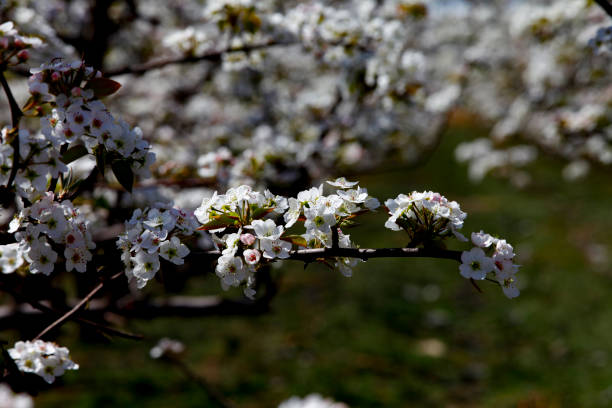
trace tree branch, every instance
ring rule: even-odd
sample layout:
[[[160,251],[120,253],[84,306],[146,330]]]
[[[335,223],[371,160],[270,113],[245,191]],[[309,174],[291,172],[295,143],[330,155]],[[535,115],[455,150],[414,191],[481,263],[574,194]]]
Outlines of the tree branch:
[[[39,339],[50,331],[54,328],[62,324],[66,321],[75,313],[82,307],[99,291],[104,287],[106,283],[113,280],[118,278],[124,274],[124,272],[118,272],[110,277],[109,279],[104,281],[99,284],[83,298],[80,302],[58,319],[48,326],[40,333],[36,336],[33,340]]]
[[[167,58],[161,58],[139,65],[112,70],[105,72],[105,76],[109,77],[126,74],[143,75],[149,71],[162,68],[168,65],[191,63],[204,61],[215,62],[221,62],[223,55],[230,52],[248,52],[261,49],[279,46],[290,45],[297,44],[292,41],[278,41],[272,40],[267,42],[259,44],[246,45],[242,47],[210,52],[199,56],[190,55],[181,57]]]
[[[317,248],[313,249],[305,249],[290,251],[290,257],[285,260],[293,260],[311,262],[323,258],[337,257],[354,258],[365,260],[372,258],[434,258],[454,260],[460,262],[462,251],[441,249],[437,248]],[[222,255],[217,251],[206,251],[204,252],[193,252],[192,255],[203,260],[215,260]]]

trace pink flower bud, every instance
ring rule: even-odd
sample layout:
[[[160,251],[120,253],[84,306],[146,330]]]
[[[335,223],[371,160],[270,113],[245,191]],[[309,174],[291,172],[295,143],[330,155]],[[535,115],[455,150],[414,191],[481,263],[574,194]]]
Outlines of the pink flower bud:
[[[51,77],[52,81],[59,81],[61,78],[61,74],[59,72],[55,71],[51,74]]]
[[[14,41],[15,46],[18,48],[25,48],[26,44],[25,43],[22,39],[18,38],[17,37]]]
[[[258,263],[261,257],[261,253],[258,250],[254,249],[248,249],[243,252],[243,254],[244,258],[247,264],[253,265]],[[253,236],[250,234],[243,234],[245,235],[249,235]]]
[[[79,87],[73,87],[71,91],[72,96],[79,97],[77,96],[81,96],[82,92],[82,89]]]
[[[255,236],[249,233],[245,233],[247,234],[242,234],[240,237],[240,241],[245,245],[249,246],[253,244],[255,241]]]
[[[29,52],[26,50],[22,50],[17,53],[17,57],[20,62],[24,62],[28,60],[29,58]]]

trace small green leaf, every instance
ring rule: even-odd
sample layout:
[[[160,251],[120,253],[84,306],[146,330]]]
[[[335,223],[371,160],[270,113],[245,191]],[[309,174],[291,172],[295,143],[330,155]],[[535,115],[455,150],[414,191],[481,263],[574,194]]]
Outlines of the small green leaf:
[[[88,154],[87,148],[83,145],[75,145],[70,148],[62,155],[61,160],[63,163],[68,164]]]
[[[237,214],[233,213],[231,214],[224,214],[217,217],[216,216],[214,220],[210,221],[197,229],[199,230],[205,230],[207,231],[221,228],[225,228],[237,225],[238,221]]]
[[[252,210],[251,214],[251,218],[254,220],[260,219],[274,210],[274,208],[257,208]]]
[[[111,164],[112,171],[119,182],[128,192],[132,192],[133,185],[134,179],[134,174],[128,161],[124,160],[114,160]]]
[[[305,247],[307,247],[307,242],[305,238],[299,235],[288,235],[280,238],[280,239],[298,246]]]
[[[108,78],[94,78],[89,80],[85,86],[85,89],[90,89],[94,91],[95,97],[99,98],[110,95],[116,92],[121,86],[121,84],[115,81]]]

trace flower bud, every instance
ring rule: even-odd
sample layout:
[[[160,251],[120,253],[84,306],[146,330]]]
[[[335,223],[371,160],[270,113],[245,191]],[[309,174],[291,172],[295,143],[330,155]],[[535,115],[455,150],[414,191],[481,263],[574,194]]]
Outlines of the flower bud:
[[[242,234],[240,237],[240,241],[245,245],[249,246],[253,244],[255,241],[255,236],[249,233],[245,233],[247,234]]]
[[[18,48],[24,48],[26,47],[26,43],[21,39],[19,38],[15,38],[14,43],[15,47]]]
[[[20,62],[24,62],[28,60],[29,58],[29,52],[26,50],[22,50],[17,53],[17,57]]]

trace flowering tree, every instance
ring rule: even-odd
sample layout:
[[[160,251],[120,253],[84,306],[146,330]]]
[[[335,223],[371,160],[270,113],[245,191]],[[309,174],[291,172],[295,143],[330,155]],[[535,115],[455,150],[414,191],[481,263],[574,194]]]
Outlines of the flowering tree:
[[[528,180],[528,173],[519,169],[542,152],[568,159],[567,177],[579,177],[591,164],[606,165],[611,163],[606,77],[600,73],[608,67],[609,30],[595,31],[606,15],[588,2],[576,0],[567,4],[487,2],[463,2],[451,7],[411,0],[357,1],[329,7],[326,3],[229,0],[199,2],[177,1],[170,9],[155,2],[35,2],[4,2],[0,30],[0,77],[8,109],[0,147],[0,192],[5,220],[0,249],[0,290],[56,319],[25,340],[16,340],[3,352],[3,380],[17,390],[36,390],[35,374],[50,383],[65,371],[79,368],[65,348],[43,340],[69,319],[114,337],[140,338],[108,324],[100,316],[84,319],[81,309],[96,296],[107,293],[100,311],[122,309],[117,300],[130,291],[146,291],[162,270],[169,277],[177,267],[206,273],[214,271],[224,289],[240,286],[249,301],[222,299],[199,311],[245,313],[265,306],[275,294],[268,267],[283,260],[320,263],[349,277],[357,264],[378,257],[439,258],[457,261],[459,274],[474,283],[485,280],[498,284],[509,299],[519,295],[512,245],[481,230],[464,237],[461,232],[466,215],[457,203],[436,192],[404,192],[383,202],[338,173],[366,172],[390,156],[416,165],[436,149],[453,109],[470,110],[491,123],[491,137],[458,146],[457,159],[469,162],[469,174],[476,180],[493,170],[521,185]],[[346,233],[364,214],[382,210],[390,215],[384,227],[406,237],[402,248],[362,248]],[[68,275],[82,281],[80,299],[70,306],[62,295],[51,297],[55,279]],[[131,314],[148,313],[156,306],[142,302],[130,306]],[[20,74],[28,75],[28,87],[19,93]],[[112,97],[123,84],[122,98]]]

